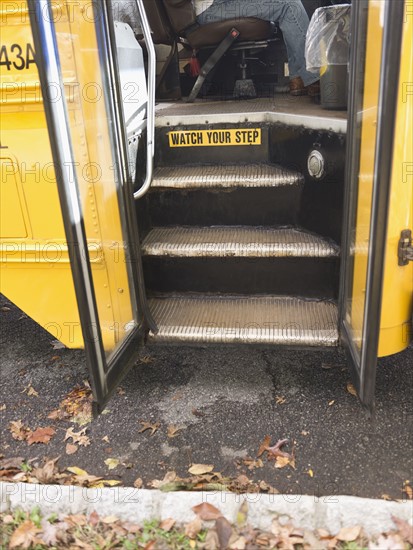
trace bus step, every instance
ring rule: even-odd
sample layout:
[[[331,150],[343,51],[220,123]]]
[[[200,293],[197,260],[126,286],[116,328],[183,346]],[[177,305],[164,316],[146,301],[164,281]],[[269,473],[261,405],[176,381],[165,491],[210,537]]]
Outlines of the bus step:
[[[148,234],[143,243],[143,252],[144,256],[192,257],[255,257],[268,257],[272,258],[279,257],[309,257],[316,258],[339,257],[339,247],[334,243],[320,236],[293,228],[282,228],[239,226],[213,227],[161,227],[155,228]]]
[[[156,168],[151,188],[155,190],[159,188],[168,189],[177,189],[181,190],[215,188],[221,189],[226,188],[247,188],[293,186],[300,186],[304,184],[304,178],[302,174],[276,165],[258,164],[248,165],[227,165],[165,166]]]
[[[246,297],[222,295],[177,295],[150,298],[149,304],[158,327],[157,335],[149,333],[149,343],[208,344],[249,344],[276,345],[294,347],[330,347],[338,345],[338,317],[336,304],[330,301],[316,300],[307,300],[294,297],[264,296],[256,296]]]

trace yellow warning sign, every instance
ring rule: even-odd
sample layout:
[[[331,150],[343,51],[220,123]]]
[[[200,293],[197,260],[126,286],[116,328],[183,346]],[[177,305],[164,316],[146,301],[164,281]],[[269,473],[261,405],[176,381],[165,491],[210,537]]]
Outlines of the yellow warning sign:
[[[225,129],[203,130],[179,131],[172,131],[168,133],[169,137],[169,143],[170,147],[197,147],[202,146],[206,147],[213,146],[254,146],[261,145],[262,137],[262,132],[260,128],[251,128],[247,129]]]

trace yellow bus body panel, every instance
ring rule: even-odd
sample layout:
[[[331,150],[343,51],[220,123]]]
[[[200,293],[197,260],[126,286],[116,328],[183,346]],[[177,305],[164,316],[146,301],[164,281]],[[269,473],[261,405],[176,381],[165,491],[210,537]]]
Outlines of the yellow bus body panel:
[[[1,126],[0,141],[1,177],[0,290],[29,316],[70,348],[80,348],[84,345],[53,164],[37,69],[32,59],[32,37],[26,1],[12,2],[0,0],[1,43],[0,90]],[[104,347],[109,354],[126,333],[128,324],[133,318],[120,215],[117,200],[104,97],[97,101],[91,99],[92,88],[103,90],[93,17],[84,14],[81,2],[52,2],[67,99],[75,159],[79,161],[77,173],[84,214],[90,259]],[[97,178],[90,171],[97,165],[101,176]],[[89,327],[90,337],[95,337],[94,327]]]
[[[402,230],[413,229],[413,13],[406,2],[406,12],[404,30],[398,105],[392,174],[390,211],[386,255],[385,278],[384,283],[379,350],[379,357],[393,354],[406,348],[412,337],[412,329],[411,325],[413,302],[413,261],[406,266],[398,266],[398,244]]]

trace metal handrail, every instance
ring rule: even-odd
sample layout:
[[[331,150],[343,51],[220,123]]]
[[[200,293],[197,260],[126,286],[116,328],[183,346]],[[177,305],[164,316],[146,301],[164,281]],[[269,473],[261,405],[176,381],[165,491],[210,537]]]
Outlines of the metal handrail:
[[[150,27],[142,0],[136,0],[136,4],[138,9],[141,21],[143,33],[148,53],[148,89],[147,124],[147,152],[146,175],[144,183],[139,190],[134,193],[134,198],[138,199],[144,196],[149,189],[153,179],[155,148],[155,101],[156,79],[156,54]]]

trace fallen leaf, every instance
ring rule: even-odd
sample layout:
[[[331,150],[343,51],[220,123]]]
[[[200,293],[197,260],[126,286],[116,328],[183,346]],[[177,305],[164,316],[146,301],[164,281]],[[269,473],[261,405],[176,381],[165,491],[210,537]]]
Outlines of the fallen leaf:
[[[402,519],[396,517],[392,515],[392,521],[395,523],[402,538],[410,544],[413,545],[413,526],[412,526],[406,521]]]
[[[229,541],[233,532],[231,524],[225,517],[221,516],[216,521],[215,527],[217,532],[220,546],[220,548],[224,549],[228,547]]]
[[[11,308],[6,306],[2,306],[1,309],[1,311],[6,312],[11,311]]]
[[[117,522],[120,519],[116,516],[114,515],[110,515],[102,518],[101,521],[105,524],[109,525]]]
[[[6,410],[6,404],[2,404],[0,407],[0,411],[2,411]]]
[[[145,422],[141,421],[140,424],[142,424],[142,428],[138,430],[138,433],[142,433],[148,430],[151,430],[151,432],[150,436],[153,436],[159,428],[160,427],[160,423],[158,422],[153,424],[148,422]]]
[[[240,507],[238,511],[236,520],[237,526],[242,528],[246,525],[248,516],[248,502],[245,500]]]
[[[63,343],[58,340],[53,340],[51,343],[52,347],[54,350],[65,349],[66,347]]]
[[[359,526],[354,526],[352,527],[345,527],[341,528],[339,533],[336,536],[337,540],[344,542],[351,542],[356,540],[360,535],[361,531],[361,527]]]
[[[141,478],[137,478],[134,482],[134,487],[140,489],[138,488],[142,488],[143,484],[143,480]]]
[[[14,522],[14,519],[12,515],[8,514],[6,514],[2,519],[3,523],[6,524],[6,525]]]
[[[308,475],[312,478],[314,477],[314,473],[312,469],[309,469],[307,473],[308,473]]]
[[[65,450],[67,455],[71,455],[77,452],[78,448],[76,445],[69,443],[66,446]]]
[[[331,400],[328,404],[328,406],[332,406],[335,402],[335,400]]]
[[[99,524],[100,518],[99,514],[95,511],[93,511],[89,516],[89,524],[94,527]]]
[[[107,480],[105,479],[101,482],[103,486],[107,486],[112,487],[119,485],[122,483],[120,480]]]
[[[202,418],[206,416],[204,412],[197,410],[199,409],[193,408],[191,412],[192,412],[193,415],[199,418]]]
[[[202,528],[202,523],[201,519],[197,516],[196,518],[186,525],[185,530],[185,535],[191,539],[196,539]]]
[[[66,468],[67,470],[68,471],[78,476],[87,476],[88,474],[86,471],[75,466],[74,467],[70,467]]]
[[[0,459],[0,470],[16,469],[20,469],[21,466],[25,458],[21,457],[13,457],[11,458],[4,458]]]
[[[35,478],[41,483],[45,484],[49,484],[56,481],[56,479],[59,475],[58,469],[56,465],[60,457],[47,461],[43,467],[39,467],[32,470],[31,475]]]
[[[109,442],[109,438],[107,435],[103,437],[102,440],[103,441],[107,442],[108,444]]]
[[[347,392],[356,397],[357,397],[357,392],[354,386],[351,382],[348,382],[346,386],[346,388]]]
[[[215,520],[223,515],[216,507],[206,502],[202,502],[201,504],[192,507],[193,512],[202,520],[206,521],[210,521]]]
[[[29,433],[27,437],[27,441],[29,445],[36,444],[48,444],[55,433],[54,429],[50,427],[43,428],[38,428],[34,431]]]
[[[34,523],[30,520],[26,520],[14,531],[10,539],[9,544],[9,548],[18,548],[27,549],[38,544],[42,544],[44,542],[36,536],[41,532],[41,529],[37,528]]]
[[[387,494],[382,494],[380,498],[386,501],[390,501],[393,499]]]
[[[280,469],[281,469],[289,465],[290,463],[290,459],[289,457],[279,456],[277,458],[276,456],[275,467],[275,468]]]
[[[83,514],[73,514],[65,517],[65,520],[74,525],[75,526],[86,526],[88,522],[86,516]]]
[[[119,459],[111,458],[109,458],[104,461],[104,462],[107,466],[109,470],[112,470],[116,468],[119,464]]]
[[[173,528],[176,522],[176,520],[172,518],[168,518],[166,519],[161,521],[160,525],[159,526],[163,531],[168,532]]]
[[[265,451],[267,451],[268,448],[271,442],[271,437],[268,435],[266,435],[260,446],[257,454],[257,458],[261,457]]]
[[[275,398],[276,404],[282,404],[286,403],[286,398],[283,396],[276,396],[276,400]]]
[[[410,482],[404,482],[403,488],[403,492],[405,492],[409,499],[412,500],[413,498],[413,490],[409,483]]]
[[[167,435],[170,439],[171,438],[177,437],[179,431],[180,431],[184,428],[173,425],[169,425],[167,429]]]
[[[138,359],[138,363],[147,364],[153,363],[154,362],[154,358],[148,355],[145,356]]]
[[[13,439],[21,441],[25,440],[27,436],[30,431],[29,428],[25,427],[20,419],[19,421],[11,421],[9,425],[9,429],[13,438]]]
[[[253,470],[258,468],[262,468],[264,465],[263,461],[259,458],[256,460],[251,459],[247,458],[249,459],[244,459],[243,462],[248,468],[248,470]]]
[[[30,387],[27,392],[28,397],[29,396],[32,396],[39,397],[39,395],[37,391],[31,386]]]
[[[214,467],[213,465],[201,464],[192,464],[188,471],[191,474],[197,476],[197,475],[201,475],[209,473],[213,471]]]
[[[301,435],[306,436],[308,436],[310,432],[303,430],[301,431]]]
[[[369,544],[369,550],[405,550],[406,547],[401,538],[397,535],[390,534],[386,536],[382,535],[378,538],[376,543],[371,541]]]
[[[78,444],[80,446],[86,446],[90,445],[90,441],[89,436],[85,435],[87,428],[83,428],[78,432],[74,432],[72,427],[70,427],[66,432],[64,440],[65,441],[71,437],[74,444]]]

